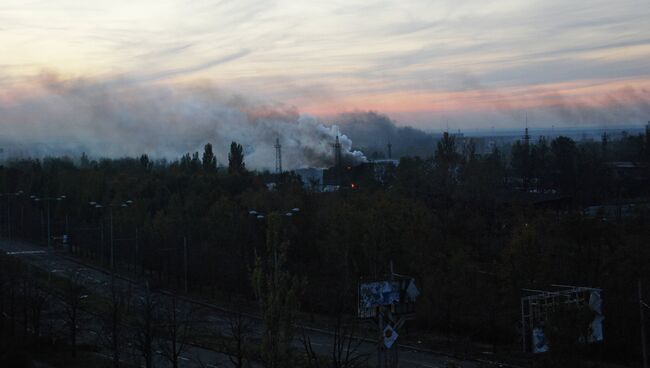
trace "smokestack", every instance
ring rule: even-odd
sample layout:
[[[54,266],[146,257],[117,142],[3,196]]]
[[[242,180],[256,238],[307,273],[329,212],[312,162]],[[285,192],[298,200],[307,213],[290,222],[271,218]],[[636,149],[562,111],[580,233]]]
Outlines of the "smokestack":
[[[525,129],[524,142],[526,146],[528,146],[530,142],[530,138],[528,126],[528,120],[527,113],[526,111],[525,118]]]
[[[335,159],[335,167],[340,169],[342,163],[341,160],[341,145],[339,141],[339,136],[337,135],[335,139],[334,149]]]
[[[279,142],[279,138],[280,137],[276,138],[276,143],[274,147],[275,147],[276,155],[275,169],[277,174],[282,174],[282,157],[281,146]]]

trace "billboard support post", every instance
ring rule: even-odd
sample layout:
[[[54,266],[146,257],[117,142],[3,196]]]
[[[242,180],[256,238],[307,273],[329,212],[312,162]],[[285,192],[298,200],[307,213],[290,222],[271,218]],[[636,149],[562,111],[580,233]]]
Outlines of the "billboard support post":
[[[553,314],[562,306],[569,306],[573,308],[589,308],[595,315],[594,319],[588,327],[590,332],[585,337],[585,343],[598,342],[603,341],[603,331],[602,288],[581,287],[566,285],[550,285],[556,289],[552,291],[521,289],[526,295],[521,298],[521,328],[522,348],[523,352],[542,353],[548,351],[550,347],[544,333],[544,327]]]

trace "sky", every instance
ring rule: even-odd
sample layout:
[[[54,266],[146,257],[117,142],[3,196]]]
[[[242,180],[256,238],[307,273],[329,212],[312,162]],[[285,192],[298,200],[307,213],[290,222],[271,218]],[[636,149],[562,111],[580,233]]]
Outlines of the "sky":
[[[520,126],[527,115],[531,125],[586,125],[643,124],[650,119],[650,6],[647,0],[543,0],[450,0],[352,1],[247,0],[225,1],[190,0],[1,0],[0,5],[0,104],[13,105],[42,93],[43,75],[56,75],[58,80],[92,80],[107,84],[139,86],[209,85],[250,99],[285,105],[325,120],[343,112],[372,110],[387,114],[399,124],[434,130],[450,124],[454,128],[480,128]]]

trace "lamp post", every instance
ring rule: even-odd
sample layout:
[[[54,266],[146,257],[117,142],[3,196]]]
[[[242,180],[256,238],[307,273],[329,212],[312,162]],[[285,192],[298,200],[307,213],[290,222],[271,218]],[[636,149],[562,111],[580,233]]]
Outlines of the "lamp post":
[[[40,198],[34,195],[29,197],[36,202],[47,202],[47,246],[49,250],[51,247],[51,220],[50,222],[51,214],[51,207],[50,203],[53,201],[59,202],[66,199],[66,195],[62,195],[58,197],[44,197]]]
[[[111,271],[114,272],[114,246],[113,223],[113,207],[123,208],[127,208],[134,202],[131,200],[127,200],[119,204],[111,204],[103,205],[97,202],[93,201],[89,202],[92,207],[98,209],[108,208],[109,210],[110,228],[109,232],[110,236],[110,258],[109,262]]]
[[[20,190],[16,192],[2,193],[0,193],[0,196],[3,196],[7,198],[7,236],[10,241],[11,239],[11,219],[10,198],[13,197],[17,197],[22,195],[24,191]]]
[[[253,209],[249,211],[249,215],[254,217],[257,221],[258,220],[262,221],[266,219],[268,227],[270,220],[273,216],[280,216],[290,218],[300,213],[300,208],[296,207],[286,211],[274,211],[268,214],[261,213]],[[278,261],[278,244],[275,242],[273,242],[273,251],[274,273],[274,278],[275,276],[277,279],[279,262]],[[267,233],[266,239],[268,243],[268,231]],[[274,284],[278,285],[277,284],[277,280],[274,280]]]

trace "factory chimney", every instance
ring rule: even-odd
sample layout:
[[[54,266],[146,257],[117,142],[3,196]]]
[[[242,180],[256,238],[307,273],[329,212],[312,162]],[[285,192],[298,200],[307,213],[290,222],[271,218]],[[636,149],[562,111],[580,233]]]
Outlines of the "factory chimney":
[[[341,144],[340,144],[338,135],[337,134],[334,146],[335,164],[336,169],[340,169],[342,164],[341,159]]]
[[[530,138],[528,126],[528,120],[527,113],[526,111],[525,120],[525,129],[524,142],[527,147],[528,147],[530,142]]]

